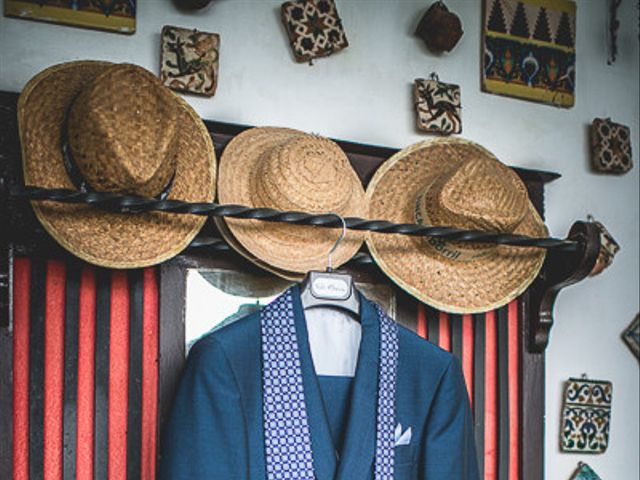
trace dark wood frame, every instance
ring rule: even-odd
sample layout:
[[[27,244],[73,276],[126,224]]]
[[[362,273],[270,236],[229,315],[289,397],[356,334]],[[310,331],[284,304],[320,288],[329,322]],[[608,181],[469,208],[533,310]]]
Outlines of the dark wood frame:
[[[521,398],[522,480],[541,480],[544,475],[544,406],[545,350],[553,320],[553,304],[558,293],[564,287],[581,280],[591,271],[599,250],[599,235],[594,226],[588,223],[576,222],[569,233],[568,238],[581,240],[581,246],[576,252],[550,251],[540,275],[523,296],[520,304],[523,327],[520,334],[522,358],[521,365]],[[0,92],[0,217],[4,225],[0,230],[0,392],[11,392],[11,342],[12,336],[11,313],[11,266],[14,255],[27,255],[32,257],[71,258],[41,227],[27,202],[10,197],[7,192],[11,186],[23,184],[19,143],[16,121],[17,93]],[[184,361],[185,272],[190,268],[226,266],[235,269],[258,271],[255,267],[229,249],[212,253],[205,248],[189,248],[180,255],[160,266],[160,349],[159,424],[163,425]],[[391,148],[367,145],[338,140],[365,186],[379,165],[398,150]],[[535,207],[544,217],[544,185],[560,176],[554,173],[514,168],[526,184]],[[206,121],[207,126],[212,136],[218,157],[229,140],[242,131],[251,127]],[[0,459],[0,478],[7,478],[11,453],[11,425],[0,425]],[[398,289],[398,321],[414,328],[416,301]],[[369,278],[385,278],[376,266],[351,264],[346,267],[353,275]],[[199,237],[218,237],[213,222],[207,222]],[[6,394],[0,396],[0,409],[10,412],[12,399]]]

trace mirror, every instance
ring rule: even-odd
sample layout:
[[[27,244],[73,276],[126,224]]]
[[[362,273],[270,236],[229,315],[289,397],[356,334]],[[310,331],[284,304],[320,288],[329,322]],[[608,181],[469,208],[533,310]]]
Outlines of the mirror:
[[[216,329],[221,328],[269,303],[294,283],[265,272],[244,272],[223,268],[189,268],[186,273],[185,340],[185,353],[202,336]],[[361,282],[356,280],[355,285],[366,297],[382,306],[392,318],[396,318],[396,306],[394,290],[390,285]]]

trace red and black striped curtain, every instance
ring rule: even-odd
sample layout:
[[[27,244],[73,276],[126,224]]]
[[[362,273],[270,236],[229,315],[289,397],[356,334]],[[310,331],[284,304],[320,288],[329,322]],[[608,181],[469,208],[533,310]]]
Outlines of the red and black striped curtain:
[[[467,315],[456,315],[443,313],[423,305],[418,306],[417,330],[418,334],[444,349],[450,351],[460,360],[465,378],[474,417],[476,444],[481,477],[487,480],[518,480],[520,473],[520,361],[519,343],[520,322],[517,299],[502,308],[481,314]]]
[[[0,416],[9,414],[12,432],[9,436],[12,454],[11,467],[14,479],[138,479],[151,480],[155,479],[158,438],[158,356],[159,308],[157,271],[153,268],[127,271],[105,270],[78,263],[17,258],[13,270],[13,320],[11,412],[0,412]],[[519,344],[520,320],[517,300],[498,310],[476,315],[455,315],[443,313],[423,305],[418,305],[417,332],[423,337],[456,355],[461,362],[474,413],[476,441],[482,477],[486,480],[518,480],[520,472],[520,359]]]
[[[14,265],[13,314],[13,451],[12,466],[14,479],[155,479],[157,434],[158,342],[158,283],[155,269],[113,271],[95,268],[82,264],[17,258]]]

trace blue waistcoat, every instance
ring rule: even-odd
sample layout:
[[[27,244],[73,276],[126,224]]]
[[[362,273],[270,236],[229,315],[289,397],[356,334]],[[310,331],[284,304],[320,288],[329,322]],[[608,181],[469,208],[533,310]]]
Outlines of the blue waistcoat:
[[[266,479],[263,424],[260,313],[256,312],[203,337],[191,349],[170,416],[163,430],[159,478],[170,480],[190,479],[261,480]],[[460,366],[454,357],[400,326],[395,411],[398,433],[404,433],[395,450],[395,480],[477,480],[478,476],[468,396]],[[361,296],[361,315],[362,335],[354,379],[318,377],[315,372],[309,346],[307,328],[297,286],[293,288],[293,308],[304,386],[305,401],[311,434],[314,473],[318,480],[372,480],[375,453],[377,383],[380,334],[377,315],[371,302]]]

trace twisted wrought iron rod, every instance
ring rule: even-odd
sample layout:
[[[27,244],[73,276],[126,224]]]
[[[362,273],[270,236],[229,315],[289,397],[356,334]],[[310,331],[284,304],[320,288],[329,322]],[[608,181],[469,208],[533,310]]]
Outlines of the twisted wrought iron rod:
[[[268,208],[255,208],[239,205],[222,204],[199,202],[187,202],[172,199],[162,200],[129,195],[121,195],[104,192],[84,192],[67,189],[48,189],[27,186],[10,189],[11,195],[32,200],[47,200],[68,203],[79,203],[88,204],[105,210],[132,214],[154,211],[247,219],[254,219],[266,221],[318,226],[331,228],[341,226],[341,222],[333,214],[313,214],[295,211],[284,211]],[[453,227],[435,226],[428,226],[406,223],[399,224],[383,220],[371,220],[354,217],[346,217],[345,221],[348,229],[384,233],[392,233],[415,236],[425,236],[445,240],[465,242],[491,243],[523,247],[560,248],[564,250],[576,250],[579,245],[577,241],[552,238],[534,238],[523,235],[487,232],[476,230],[466,230]]]
[[[206,236],[197,236],[189,245],[190,248],[206,248],[210,250],[227,252],[232,250],[228,243],[223,238]],[[350,264],[372,264],[373,260],[368,253],[361,252],[357,252],[349,261]]]

